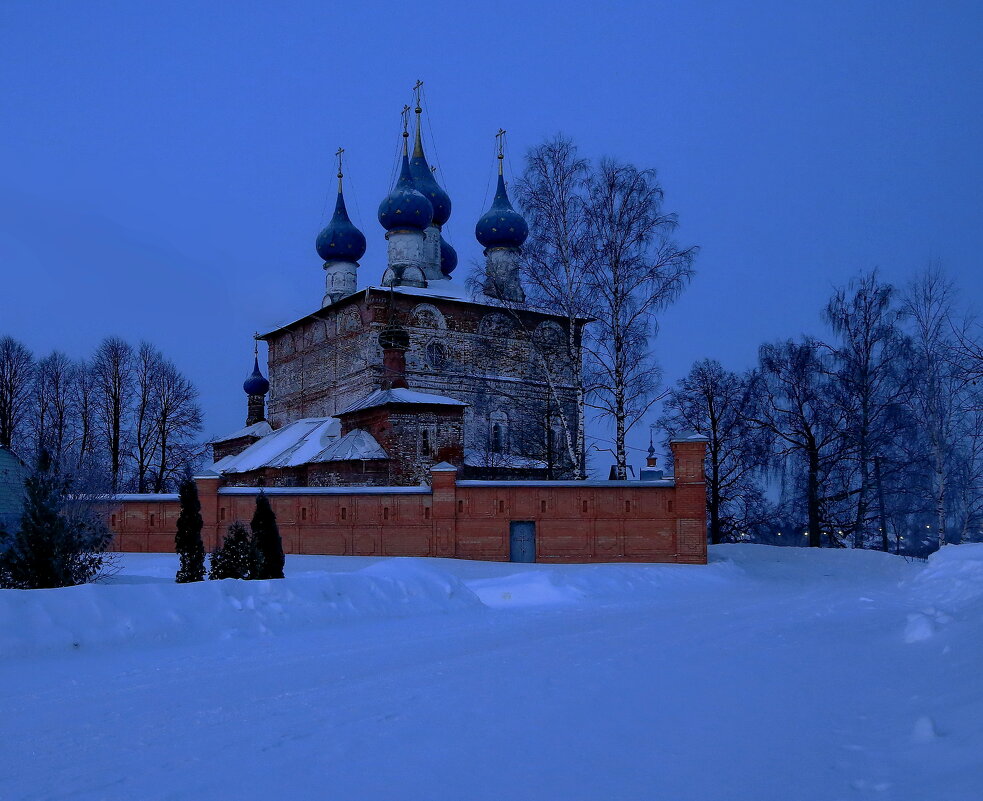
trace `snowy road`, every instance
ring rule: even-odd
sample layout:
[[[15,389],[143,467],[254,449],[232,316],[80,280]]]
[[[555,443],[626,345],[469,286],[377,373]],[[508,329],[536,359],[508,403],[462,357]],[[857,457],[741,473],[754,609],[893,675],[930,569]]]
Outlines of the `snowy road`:
[[[714,549],[711,566],[516,566],[395,559],[376,566],[398,578],[406,565],[458,580],[477,594],[441,610],[404,608],[395,619],[378,610],[420,600],[420,590],[372,607],[373,613],[320,623],[312,616],[292,618],[290,602],[268,601],[282,623],[234,628],[222,622],[188,631],[187,612],[163,609],[140,612],[133,625],[160,615],[158,635],[96,642],[85,622],[99,605],[57,617],[78,590],[63,590],[32,618],[32,626],[72,629],[33,652],[23,631],[17,649],[0,649],[0,799],[620,799],[823,800],[872,798],[953,801],[983,799],[983,546],[960,546],[960,558],[927,567],[876,554],[725,545]],[[154,582],[172,570],[166,557],[130,557],[119,586],[84,588],[101,603],[129,604],[152,588],[166,600],[189,588]],[[330,571],[360,569],[367,561],[291,556],[284,585],[314,583]],[[14,627],[25,603],[0,592],[0,624]],[[257,606],[241,594],[232,601],[244,621]],[[222,588],[201,586],[191,591],[212,596]]]

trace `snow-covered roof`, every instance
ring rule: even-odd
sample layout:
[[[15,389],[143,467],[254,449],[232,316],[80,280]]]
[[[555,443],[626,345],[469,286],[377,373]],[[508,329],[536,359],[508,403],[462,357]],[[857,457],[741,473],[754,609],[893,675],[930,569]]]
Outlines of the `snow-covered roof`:
[[[271,433],[273,429],[267,421],[263,420],[238,430],[228,435],[211,440],[211,444],[225,442],[249,436],[253,436],[261,438]]]
[[[675,442],[708,442],[710,438],[693,430],[685,431],[674,437],[670,441],[670,443]]]
[[[335,417],[321,418],[308,418],[295,421],[269,434],[239,453],[225,457],[211,466],[216,473],[240,473],[267,467],[289,467],[333,461],[386,459],[389,455],[370,434],[362,430],[354,430],[340,437],[340,423]]]
[[[339,412],[339,415],[392,404],[426,404],[464,407],[469,404],[450,397],[414,391],[403,388],[393,388],[376,390],[364,398],[355,402]]]

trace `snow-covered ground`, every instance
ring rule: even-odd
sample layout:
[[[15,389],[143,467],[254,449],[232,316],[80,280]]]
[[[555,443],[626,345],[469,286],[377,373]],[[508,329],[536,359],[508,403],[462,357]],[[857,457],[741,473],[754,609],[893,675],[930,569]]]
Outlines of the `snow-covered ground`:
[[[0,591],[0,799],[453,799],[791,801],[851,799],[978,800],[983,798],[983,545],[949,546],[925,565],[877,553],[742,545],[714,547],[709,566],[631,565],[545,566],[411,559],[288,557],[286,581],[173,584],[175,556],[130,555],[111,584],[49,591]]]

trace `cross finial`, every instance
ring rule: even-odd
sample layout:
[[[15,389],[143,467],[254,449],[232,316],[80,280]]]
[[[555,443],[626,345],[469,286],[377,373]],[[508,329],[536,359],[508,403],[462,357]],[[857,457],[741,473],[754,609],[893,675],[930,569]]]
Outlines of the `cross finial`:
[[[254,332],[254,356],[258,357],[258,341],[259,331]]]
[[[418,115],[422,112],[421,103],[421,90],[424,84],[423,80],[417,80],[413,88],[415,99],[415,104],[416,106],[415,111]]]
[[[343,147],[339,147],[335,154],[338,160],[338,170],[337,174],[338,182],[338,189],[339,195],[342,191],[343,165],[343,154],[345,151]]]
[[[403,136],[408,137],[409,112],[411,108],[409,105],[404,105],[401,113],[403,128]]]
[[[501,175],[503,171],[504,147],[504,142],[506,130],[501,128],[495,135],[497,144],[498,171]]]

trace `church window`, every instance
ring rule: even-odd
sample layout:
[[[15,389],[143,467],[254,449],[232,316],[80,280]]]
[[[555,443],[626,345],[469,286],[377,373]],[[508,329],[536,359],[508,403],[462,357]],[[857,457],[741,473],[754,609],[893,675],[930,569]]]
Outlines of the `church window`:
[[[431,433],[429,429],[423,428],[420,432],[420,453],[424,456],[430,456],[432,453]]]
[[[499,312],[493,312],[484,316],[479,324],[479,334],[486,337],[503,338],[508,338],[516,335],[517,331],[515,322],[505,315]]]
[[[418,304],[412,311],[410,317],[410,325],[414,327],[430,329],[442,329],[446,328],[446,322],[444,316],[437,308],[430,304]]]
[[[440,370],[444,369],[447,360],[446,351],[444,344],[438,341],[431,341],[427,346],[426,351],[427,355],[427,359],[432,369],[436,370]]]
[[[508,435],[508,416],[503,412],[494,412],[490,415],[489,440],[490,450],[494,453],[503,453],[507,452],[509,448]]]

